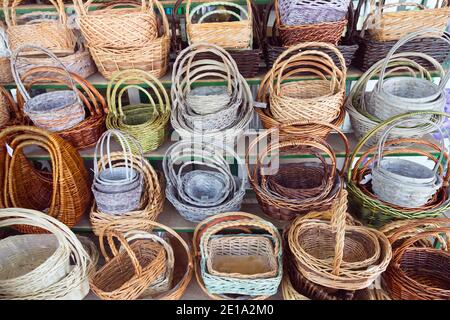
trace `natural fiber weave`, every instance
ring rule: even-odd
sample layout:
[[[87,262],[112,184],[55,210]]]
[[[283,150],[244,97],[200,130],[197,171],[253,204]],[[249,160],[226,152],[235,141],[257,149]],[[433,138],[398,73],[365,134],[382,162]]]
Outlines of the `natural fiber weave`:
[[[70,227],[74,226],[85,212],[91,202],[91,194],[89,186],[89,176],[82,159],[76,149],[58,135],[30,126],[13,126],[0,130],[0,141],[6,142],[13,151],[11,157],[4,144],[0,148],[0,163],[4,163],[4,172],[2,177],[3,189],[2,198],[0,202],[1,207],[20,207],[46,211],[50,215]],[[50,173],[36,169],[24,154],[24,148],[29,146],[38,146],[48,152],[52,165]],[[33,233],[41,233],[41,229],[30,226],[21,226],[17,228],[22,232]]]
[[[11,53],[9,47],[8,40],[6,35],[6,31],[4,29],[0,28],[0,83],[9,83],[14,81],[11,71],[10,58]]]
[[[326,22],[338,21],[345,17],[350,0],[317,0],[313,1],[309,0],[278,0],[278,10],[280,14],[280,21],[285,25],[293,25],[312,24]]]
[[[11,94],[8,90],[1,86],[0,87],[0,129],[9,126],[21,123],[23,119],[22,114],[19,110],[16,103],[13,98]]]
[[[43,230],[51,234],[39,235],[26,235],[10,236],[0,241],[1,270],[0,275],[0,299],[40,300],[69,299],[82,300],[89,292],[88,276],[90,271],[97,261],[90,258],[82,244],[87,245],[95,258],[96,251],[91,241],[85,238],[81,242],[69,228],[57,220],[39,211],[17,208],[0,209],[0,227],[4,227],[20,225],[25,225],[29,228]]]
[[[49,0],[52,5],[56,8],[58,20],[49,19],[44,12],[32,12],[31,21],[24,24],[19,24],[16,14],[16,9],[24,0],[3,0],[3,10],[5,17],[5,21],[7,25],[7,31],[9,46],[13,52],[23,45],[29,45],[41,47],[47,49],[56,54],[73,54],[76,42],[75,36],[73,32],[69,27],[63,1],[59,0]],[[35,54],[36,51],[28,51],[27,54]],[[39,55],[41,52],[37,52]]]

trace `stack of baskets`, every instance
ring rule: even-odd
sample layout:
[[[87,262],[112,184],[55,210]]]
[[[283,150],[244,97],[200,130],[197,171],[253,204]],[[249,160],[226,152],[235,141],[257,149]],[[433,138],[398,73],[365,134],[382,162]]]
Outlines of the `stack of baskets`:
[[[246,176],[238,177],[231,172],[230,164],[237,163],[240,173],[245,172],[244,164],[240,157],[235,153],[234,149],[227,146],[223,146],[186,140],[181,140],[170,147],[167,151],[163,160],[163,167],[167,183],[166,190],[167,198],[184,218],[190,221],[197,222],[219,213],[239,210],[245,193]]]
[[[207,218],[196,227],[193,238],[194,253],[198,259],[195,264],[198,284],[209,297],[220,300],[226,299],[255,300],[265,299],[277,293],[283,275],[282,258],[282,247],[281,236],[274,225],[257,216],[242,212],[230,212]]]
[[[357,24],[353,24],[353,29],[352,36],[359,45],[359,49],[355,55],[354,65],[366,72],[373,64],[384,58],[397,41],[409,33],[418,31],[429,28],[434,28],[439,30],[442,34],[447,27],[449,20],[450,12],[450,8],[447,0],[435,1],[435,8],[428,8],[421,4],[412,2],[406,3],[401,2],[386,4],[382,0],[375,4],[375,0],[370,0],[370,12],[365,21],[361,31],[356,30]],[[402,45],[399,52],[422,52],[427,54],[434,58],[441,63],[448,59],[449,53],[448,45],[441,39],[423,34],[422,36]],[[355,13],[354,21],[358,21],[363,5],[368,3],[368,0],[360,0]],[[392,12],[396,10],[403,7],[403,11]]]
[[[171,112],[171,103],[167,92],[163,85],[156,77],[145,71],[136,69],[130,69],[115,73],[109,82],[106,95],[109,108],[109,112],[107,116],[106,123],[108,129],[117,129],[129,134],[134,137],[142,147],[143,153],[157,149],[164,141],[167,135],[167,126]],[[129,104],[124,106],[122,101],[127,101],[124,95],[130,87],[136,89],[143,94],[146,100],[145,102],[133,103],[129,102]],[[143,83],[146,87],[132,84],[125,83]],[[144,88],[149,87],[148,91]]]
[[[448,183],[450,176],[450,172],[448,164],[448,154],[443,145],[443,139],[439,145],[427,139],[402,138],[385,140],[396,127],[412,121],[417,123],[418,119],[435,115],[448,117],[447,114],[431,112],[416,112],[395,117],[382,123],[370,131],[356,146],[350,160],[355,165],[348,172],[347,183],[353,212],[366,224],[378,227],[394,220],[438,217],[449,209],[450,203],[448,192]],[[393,156],[397,154],[419,154],[434,162],[434,169],[402,158],[385,158],[385,156]],[[369,148],[361,154],[362,147],[373,137],[381,131],[385,131],[377,146]],[[444,133],[439,129],[441,140]],[[421,123],[433,123],[428,120]],[[433,128],[440,128],[435,123]],[[358,156],[358,161],[354,162]]]
[[[270,70],[264,78],[258,91],[257,100],[268,104],[267,108],[256,108],[264,128],[274,127],[294,121],[314,121],[318,119],[324,122],[331,123],[338,127],[343,121],[345,115],[344,108],[346,73],[347,69],[342,55],[333,44],[313,42],[314,43],[303,43],[290,47],[279,56]],[[320,127],[325,130],[321,135],[326,136],[331,129],[327,127]],[[303,81],[298,81],[298,77],[306,77]],[[338,59],[339,63],[333,62],[333,57]],[[305,131],[308,127],[302,127]],[[314,128],[309,127],[312,131]]]
[[[137,228],[141,226],[132,224],[139,218],[143,220],[155,221],[162,211],[164,202],[164,194],[158,174],[142,155],[131,151],[135,149],[140,149],[139,143],[130,136],[115,130],[109,130],[100,138],[95,149],[94,162],[94,179],[92,190],[96,200],[91,210],[90,219],[94,232],[98,235],[102,227],[114,222],[115,229],[122,232],[126,229]],[[113,147],[110,140],[113,136],[120,145],[123,151],[110,152]],[[130,146],[134,144],[134,148]],[[96,157],[100,154],[100,158]]]
[[[187,41],[189,45],[200,42],[215,44],[227,50],[235,61],[241,74],[246,78],[253,77],[259,72],[262,54],[261,35],[261,29],[258,12],[251,0],[246,0],[246,7],[241,6],[240,4],[226,1],[221,1],[203,2],[191,9],[192,1],[188,0],[186,6],[186,17],[185,15]],[[183,26],[180,19],[178,19],[176,14],[183,0],[178,0],[175,5],[173,11],[172,32],[173,46],[176,50],[184,47],[182,31],[183,31]],[[199,59],[217,59],[218,57],[213,54],[205,53],[199,56]],[[180,30],[180,37],[177,37],[177,30]]]
[[[78,238],[69,228],[54,218],[38,211],[18,208],[0,209],[0,228],[18,225],[23,225],[44,230],[46,234],[15,235],[0,240],[0,299],[39,300],[82,300],[89,292],[89,284],[88,280],[90,273],[96,264],[98,255],[95,246],[89,239],[82,237]]]
[[[0,171],[0,177],[3,184],[2,189],[2,196],[0,200],[0,207],[13,207],[28,208],[43,211],[70,227],[74,226],[81,218],[91,203],[91,193],[89,183],[89,176],[82,159],[76,149],[58,135],[32,126],[11,126],[1,130],[0,137],[1,144],[0,149],[0,163],[4,169]],[[37,169],[25,155],[25,149],[33,146],[42,148],[48,153],[51,161],[51,172]],[[17,228],[22,232],[41,233],[41,229],[30,226],[21,226]]]
[[[234,143],[234,139],[239,136],[253,118],[253,99],[248,84],[239,72],[235,62],[225,50],[215,45],[201,43],[192,45],[185,49],[178,55],[173,68],[171,94],[173,105],[173,111],[171,115],[171,122],[173,127],[182,138],[200,138],[206,141],[211,140],[220,140]],[[211,87],[193,87],[193,82],[206,79],[211,79],[211,77],[225,83],[225,86]],[[215,55],[220,61],[208,59],[197,59],[198,56],[205,53]]]
[[[90,52],[101,74],[107,79],[111,79],[115,72],[128,69],[138,69],[146,71],[158,78],[164,75],[167,71],[170,46],[170,33],[168,21],[161,3],[157,0],[144,0],[140,3],[136,1],[115,1],[111,3],[105,3],[93,11],[89,10],[93,0],[88,0],[84,3],[80,0],[75,0],[74,3],[81,32],[85,39]],[[160,20],[154,10],[154,5],[158,9],[162,22],[162,27],[159,23]]]
[[[398,48],[421,36],[426,35],[442,39],[449,47],[450,41],[448,35],[442,36],[440,31],[435,29],[428,29],[409,34],[396,43],[391,49],[385,59],[379,61],[366,71],[352,89],[347,100],[346,108],[349,113],[351,122],[357,138],[361,138],[379,124],[395,115],[418,111],[434,111],[439,112],[443,111],[446,103],[445,88],[450,76],[450,72],[445,72],[441,65],[429,55],[418,52],[407,52],[395,54]],[[390,138],[402,138],[421,137],[434,131],[435,127],[431,124],[418,125],[411,121],[410,122],[392,131]],[[366,92],[369,80],[379,74],[379,79],[373,92]],[[434,83],[431,72],[427,69],[427,65],[431,65],[441,79],[438,85]],[[430,118],[436,124],[441,125],[443,118],[436,115]],[[381,131],[368,142],[373,145],[380,138]],[[396,75],[400,71],[405,75]]]
[[[264,213],[272,218],[280,220],[291,220],[298,216],[313,210],[322,211],[329,209],[340,195],[339,191],[344,183],[341,176],[346,170],[348,163],[349,149],[347,137],[336,127],[328,124],[311,122],[295,123],[298,128],[309,125],[334,129],[344,141],[346,153],[341,175],[338,171],[335,151],[326,141],[317,136],[292,134],[294,128],[290,126],[283,126],[279,128],[273,128],[260,135],[250,144],[246,156],[246,162],[249,175],[249,180]],[[300,154],[306,158],[316,157],[321,163],[312,160],[307,160],[296,163],[278,163],[275,159],[280,159],[286,152],[290,155]],[[324,154],[330,159],[331,164],[327,163]],[[268,143],[266,147],[261,147],[264,142]],[[251,161],[256,161],[252,168]],[[279,134],[281,141],[275,135]],[[259,146],[260,150],[255,149]]]
[[[312,1],[308,0],[275,0],[275,24],[284,46],[291,46],[303,42],[327,42],[337,45],[343,34],[348,21],[346,16],[350,2],[349,0],[339,0],[335,1],[329,0]]]
[[[344,189],[340,189],[342,194],[329,213],[311,213],[304,217],[299,217],[292,222],[285,233],[285,262],[291,283],[296,292],[311,299],[328,300],[346,300],[353,299],[356,291],[369,287],[386,269],[392,257],[391,247],[387,238],[382,232],[359,225],[351,225],[346,223],[347,193]]]
[[[393,248],[393,258],[386,271],[382,276],[382,285],[394,300],[450,300],[450,283],[448,275],[450,271],[450,255],[448,251],[450,228],[450,218],[435,218],[431,219],[420,219],[413,221],[404,221],[394,222],[385,226],[381,231],[385,232],[389,238]]]

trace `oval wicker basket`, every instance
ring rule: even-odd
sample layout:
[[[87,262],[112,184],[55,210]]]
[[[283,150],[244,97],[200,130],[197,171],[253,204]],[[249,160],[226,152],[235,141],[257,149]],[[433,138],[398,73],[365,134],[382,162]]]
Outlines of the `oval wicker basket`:
[[[285,25],[296,25],[313,24],[325,22],[331,22],[338,21],[345,17],[350,1],[348,0],[320,0],[316,1],[304,0],[278,0],[278,9],[281,23]]]

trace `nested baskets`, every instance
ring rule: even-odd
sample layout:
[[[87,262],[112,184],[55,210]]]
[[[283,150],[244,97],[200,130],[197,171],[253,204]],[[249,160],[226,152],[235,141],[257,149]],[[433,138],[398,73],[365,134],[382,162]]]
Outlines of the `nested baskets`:
[[[115,73],[108,85],[107,92],[107,99],[109,110],[106,121],[106,125],[108,129],[118,129],[131,135],[138,141],[142,148],[143,152],[146,152],[157,149],[164,141],[167,135],[167,124],[169,120],[171,111],[171,103],[166,90],[162,84],[156,77],[145,71],[136,69],[131,69]],[[124,105],[124,95],[129,88],[136,88],[143,96],[146,101],[137,103],[131,103]],[[146,88],[129,83],[138,83],[145,84]]]
[[[428,202],[421,206],[417,206],[413,208],[391,204],[381,200],[374,194],[372,179],[370,179],[374,164],[375,157],[372,155],[377,152],[377,147],[371,147],[366,150],[360,155],[363,146],[380,131],[384,130],[389,126],[409,120],[413,118],[435,115],[446,117],[449,115],[443,113],[425,112],[416,112],[392,118],[380,124],[367,133],[354,149],[350,162],[355,164],[348,172],[347,181],[351,207],[352,212],[360,218],[364,223],[372,226],[379,227],[394,220],[427,218],[436,217],[447,211],[449,207],[448,188],[448,182],[449,172],[447,163],[448,161],[448,153],[438,145],[429,140],[408,138],[398,139],[391,139],[386,144],[389,148],[380,154],[384,156],[399,154],[419,154],[426,157],[438,165],[437,172],[443,178],[442,187],[432,196]],[[400,192],[406,184],[399,181],[397,190],[390,190],[393,192]],[[404,147],[391,148],[392,146],[406,144]],[[444,159],[440,164],[441,154]],[[357,156],[360,158],[354,163]]]
[[[7,39],[6,32],[4,29],[0,28],[0,83],[4,84],[5,83],[9,83],[14,81],[11,71],[11,67],[10,60],[11,53]]]
[[[253,38],[253,17],[252,6],[250,0],[246,0],[246,8],[236,3],[225,1],[218,1],[206,2],[192,6],[192,0],[187,0],[186,7],[186,32],[189,44],[202,43],[208,43],[220,46],[225,49],[247,49],[252,48]],[[211,17],[216,17],[215,21],[210,22]],[[207,9],[212,7],[212,11]]]
[[[219,213],[239,210],[245,193],[246,176],[236,176],[231,172],[230,165],[236,162],[239,167],[239,172],[244,172],[244,165],[242,160],[230,146],[221,146],[211,143],[182,140],[172,145],[167,151],[163,161],[163,168],[167,183],[166,191],[167,198],[184,218],[190,221],[197,222]]]
[[[391,246],[386,236],[379,231],[362,226],[354,226],[346,224],[347,192],[341,188],[342,195],[332,208],[332,214],[331,221],[309,218],[303,218],[299,217],[293,221],[286,232],[287,245],[290,252],[290,274],[292,282],[297,289],[302,283],[302,277],[314,284],[327,288],[332,292],[336,290],[344,290],[348,292],[359,290],[369,287],[387,267],[392,256]]]
[[[72,87],[72,80],[78,86],[76,93],[81,101],[86,115],[84,120],[73,127],[55,132],[73,145],[76,149],[84,149],[95,145],[100,136],[105,130],[105,121],[108,110],[105,100],[95,87],[82,77],[76,74],[70,72],[71,81],[67,79],[67,74],[65,70],[57,67],[47,66],[42,66],[30,69],[21,75],[21,79],[27,88],[31,88],[33,85],[46,84],[55,84],[65,86],[69,88]],[[17,96],[19,107],[23,110],[26,104],[23,97],[19,92]],[[20,56],[19,60],[23,59]]]
[[[15,207],[28,208],[43,211],[70,227],[74,226],[85,212],[91,202],[91,194],[88,173],[81,158],[76,149],[58,135],[32,126],[12,126],[1,130],[0,135],[0,141],[4,141],[7,145],[2,145],[0,151],[0,163],[4,163],[4,169],[0,174],[3,184],[0,205],[4,207]],[[50,172],[35,168],[32,162],[25,157],[24,148],[33,147],[38,147],[49,153],[51,164]],[[40,229],[30,226],[18,226],[19,231],[31,233],[41,232]]]
[[[224,140],[230,143],[236,139],[248,125],[253,115],[253,99],[248,84],[239,72],[235,62],[225,50],[217,46],[210,44],[201,43],[192,45],[180,52],[173,66],[171,94],[173,105],[173,111],[171,115],[171,122],[172,126],[182,138],[191,139],[200,135],[204,141],[215,140]],[[204,88],[194,87],[193,82],[212,78],[224,83],[224,85],[213,89],[209,87]],[[215,55],[219,59],[196,59],[204,53]]]
[[[86,244],[90,250],[96,250],[91,241],[85,238],[80,242],[76,235],[66,226],[54,218],[38,211],[18,208],[0,209],[0,227],[23,225],[44,230],[47,234],[14,235],[0,240],[0,299],[41,300],[52,300],[57,299],[72,300],[82,300],[89,292],[89,285],[88,278],[91,270],[95,265],[97,261],[91,259],[82,242]]]
[[[7,25],[7,31],[9,46],[13,52],[23,45],[28,45],[41,47],[50,51],[56,54],[70,54],[74,52],[76,41],[75,35],[68,25],[68,18],[65,11],[64,5],[62,0],[50,0],[50,3],[55,7],[58,14],[58,19],[54,20],[45,16],[44,12],[34,12],[29,14],[25,23],[19,23],[16,13],[17,8],[23,0],[13,0],[15,1],[3,0],[3,9],[5,16],[5,21]],[[26,54],[39,54],[42,52],[36,51],[30,51]]]
[[[11,69],[19,92],[24,99],[24,112],[32,121],[36,126],[54,132],[72,128],[85,119],[85,110],[77,91],[74,81],[65,67],[60,62],[56,56],[46,49],[29,45],[25,45],[15,51],[11,59]],[[20,57],[21,52],[28,50],[30,49],[42,52],[58,62],[65,72],[72,90],[65,90],[49,92],[38,95],[34,97],[30,96],[26,89],[19,73],[16,67],[17,61]]]
[[[205,293],[215,299],[229,299],[237,294],[238,299],[265,299],[272,295],[276,294],[282,278],[282,250],[281,237],[274,225],[254,215],[241,212],[232,212],[218,215],[206,219],[199,224],[194,232],[193,241],[195,256],[199,258],[196,264],[196,274],[198,283]]]
[[[393,258],[386,271],[382,276],[382,283],[384,287],[394,300],[446,300],[450,299],[450,284],[448,275],[450,266],[450,255],[448,251],[448,247],[450,230],[449,226],[450,218],[434,218],[432,219],[422,219],[411,221],[398,226],[396,222],[386,225],[382,230],[387,232],[390,241],[393,247]]]
[[[365,22],[367,26],[367,31],[370,38],[379,41],[385,41],[398,40],[411,33],[423,30],[427,28],[435,28],[439,30],[443,33],[447,26],[449,21],[450,11],[447,0],[437,1],[434,8],[428,8],[424,5],[412,2],[404,3],[400,2],[396,3],[385,4],[380,2],[376,5],[375,0],[371,0],[370,3],[371,10]],[[406,8],[410,7],[413,10],[405,10],[393,12],[388,9],[399,7]]]
[[[246,156],[246,162],[250,183],[256,195],[258,202],[264,213],[275,219],[282,220],[291,220],[312,210],[323,211],[330,208],[340,195],[339,190],[343,183],[341,176],[347,168],[349,151],[347,138],[337,127],[325,123],[315,122],[292,123],[298,127],[312,125],[333,128],[343,139],[346,154],[344,164],[340,175],[337,168],[336,157],[334,150],[326,141],[319,137],[289,133],[294,128],[287,125],[277,128],[273,128],[258,136],[249,146]],[[281,161],[284,154],[303,154],[307,158],[317,158],[318,161],[306,160],[295,163],[288,163]],[[329,164],[323,155],[330,159]]]

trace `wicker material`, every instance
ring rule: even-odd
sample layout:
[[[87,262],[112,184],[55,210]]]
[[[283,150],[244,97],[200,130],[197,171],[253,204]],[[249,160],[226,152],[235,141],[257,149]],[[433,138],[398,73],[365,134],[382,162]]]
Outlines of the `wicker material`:
[[[108,109],[105,100],[95,87],[94,87],[86,80],[77,74],[71,73],[69,74],[78,87],[77,92],[86,112],[86,116],[84,120],[71,128],[61,131],[55,132],[69,142],[77,149],[84,149],[95,145],[97,141],[105,130],[105,120]],[[29,89],[32,85],[43,84],[61,84],[70,88],[71,82],[67,80],[66,74],[64,70],[60,68],[47,66],[43,66],[29,69],[21,78],[25,84]],[[17,96],[19,107],[24,109],[25,101],[19,92]]]
[[[393,252],[393,258],[388,268],[382,278],[382,284],[394,300],[446,300],[450,299],[450,285],[448,275],[450,263],[450,256],[447,248],[449,241],[450,228],[448,227],[450,219],[446,218],[422,219],[408,222],[390,232],[389,239],[394,247]],[[386,225],[384,230],[388,230],[392,225]]]
[[[3,178],[2,199],[0,203],[1,207],[20,207],[46,211],[48,215],[52,216],[70,227],[74,226],[85,212],[91,202],[91,196],[88,173],[81,158],[74,147],[57,135],[32,126],[14,126],[3,129],[0,133],[0,141],[5,141],[13,151],[11,157],[3,144],[0,150],[0,163],[4,163],[4,174]],[[48,152],[52,163],[51,174],[34,168],[33,164],[24,156],[24,148],[30,146],[39,146]],[[22,226],[18,228],[21,232],[34,233],[42,232],[42,230],[31,226]]]
[[[0,30],[0,83],[9,83],[14,81],[11,71],[10,58],[11,53],[9,49],[9,46],[7,38],[6,33],[1,27]]]
[[[11,94],[8,90],[1,86],[0,87],[0,129],[12,125],[21,123],[23,120],[22,114],[19,110],[16,103],[13,98]]]
[[[436,1],[436,8],[428,8],[420,4],[412,2],[401,2],[390,4],[379,3],[375,6],[375,0],[370,1],[371,10],[365,22],[368,32],[370,38],[379,41],[386,41],[399,40],[408,34],[423,30],[427,28],[434,28],[439,29],[442,34],[448,24],[450,13],[450,9],[447,0],[440,1]],[[412,7],[412,10],[405,10],[393,12],[389,12],[390,9],[400,7]]]
[[[51,234],[39,235],[21,235],[8,237],[0,241],[1,270],[0,275],[0,298],[9,300],[13,299],[28,300],[83,299],[89,292],[88,276],[91,269],[97,261],[91,259],[82,244],[87,244],[90,250],[94,250],[93,255],[96,255],[95,248],[90,240],[84,238],[81,242],[69,228],[57,220],[41,212],[32,210],[16,208],[9,208],[0,210],[0,227],[5,227],[19,225],[26,225],[31,228],[38,228]]]
[[[246,8],[236,3],[224,1],[216,1],[201,3],[192,8],[192,0],[187,0],[186,7],[186,31],[188,39],[190,45],[203,42],[213,44],[221,47],[225,49],[247,49],[252,48],[253,38],[253,32],[252,28],[253,22],[253,14],[250,0],[246,0]],[[235,21],[211,22],[207,21],[210,16],[219,16],[221,15],[232,16]],[[201,11],[212,6],[216,8],[205,14]],[[224,9],[217,8],[224,5]],[[238,9],[239,13],[234,12]]]
[[[101,5],[94,10],[89,10],[94,1],[88,0],[83,4],[83,0],[75,0],[74,3],[79,25],[82,33],[89,47],[105,47],[118,49],[148,45],[158,36],[156,17],[153,6],[154,2],[150,0],[132,1],[128,0],[122,1],[115,1]]]
[[[7,32],[10,49],[14,51],[24,45],[30,45],[45,48],[56,54],[73,54],[76,42],[74,32],[69,28],[63,2],[60,0],[49,0],[51,4],[55,7],[58,14],[58,19],[56,20],[41,17],[42,12],[32,12],[36,19],[24,24],[19,24],[16,15],[16,9],[23,0],[13,0],[15,1],[3,0],[3,11],[5,15],[5,21],[8,27]],[[32,50],[25,53],[28,54],[41,54],[41,52]]]
[[[444,113],[416,112],[392,118],[380,124],[367,133],[365,137],[361,140],[355,148],[349,162],[353,163],[358,155],[359,159],[348,172],[347,181],[352,212],[359,216],[364,223],[372,226],[379,227],[394,220],[401,219],[415,219],[431,217],[437,217],[448,210],[450,204],[448,196],[448,187],[449,172],[448,168],[439,168],[439,174],[445,169],[443,187],[430,202],[424,206],[415,208],[406,208],[393,205],[380,201],[377,197],[373,195],[370,189],[370,184],[365,183],[364,177],[371,173],[368,169],[373,160],[370,160],[376,148],[369,148],[361,157],[359,154],[362,147],[374,136],[379,132],[388,126],[400,120],[412,117],[430,115],[434,114],[444,117],[449,117]],[[428,152],[424,152],[423,149],[406,147],[402,149],[396,149],[389,153],[409,153],[414,154],[419,153],[438,163],[439,159]],[[399,140],[393,140],[388,143],[392,144],[407,143],[421,144],[434,149],[439,153],[442,151],[439,146],[424,140],[410,139],[403,139]],[[445,151],[443,155],[445,159],[448,159],[448,155]]]
[[[345,17],[350,0],[320,0],[316,1],[306,0],[278,0],[278,8],[280,15],[280,21],[285,25],[293,25],[312,24],[326,22],[338,21]]]
[[[107,101],[110,109],[106,121],[107,129],[118,129],[132,135],[139,142],[142,147],[143,153],[157,149],[164,141],[167,135],[167,124],[169,120],[171,109],[170,99],[162,83],[149,73],[141,70],[133,69],[116,73],[108,84],[107,93]],[[128,88],[135,88],[145,95],[148,101],[135,104],[123,105],[124,94]],[[144,83],[149,86],[149,90],[133,84],[125,84],[129,82],[134,83]]]
[[[200,286],[206,294],[214,299],[229,299],[237,294],[239,300],[246,299],[264,299],[276,293],[282,277],[281,244],[281,238],[276,228],[270,223],[254,215],[241,212],[231,212],[217,215],[204,220],[196,228],[193,238],[194,251],[199,260],[196,266],[196,275]],[[221,254],[226,261],[235,260],[235,263],[229,263],[227,268],[223,269],[219,272],[211,268],[218,268],[217,262]],[[268,251],[264,251],[259,245],[267,244],[268,239],[270,243]],[[258,263],[256,263],[258,255],[264,259]],[[230,230],[234,230],[233,234],[229,234]],[[268,266],[266,259],[270,261]]]
[[[165,14],[162,4],[156,0],[152,0],[152,5],[156,6],[162,18],[162,27],[157,29],[162,29],[162,34],[156,38],[145,43],[136,44],[135,46],[122,48],[114,48],[94,46],[88,46],[90,52],[100,73],[108,80],[111,80],[116,72],[131,69],[139,69],[147,72],[158,78],[166,74],[168,68],[170,44],[170,33],[168,20]]]
[[[281,128],[282,142],[272,141],[264,148],[257,153],[255,147],[276,133],[278,128],[269,129],[264,133],[259,135],[249,146],[246,156],[246,162],[250,183],[256,194],[257,200],[265,214],[279,220],[290,220],[314,209],[318,211],[329,209],[339,196],[339,190],[342,184],[342,179],[338,174],[336,167],[336,157],[334,151],[328,143],[319,137],[312,137],[304,135],[288,135],[282,131],[292,130],[290,126],[286,125]],[[294,165],[291,176],[284,175],[283,165],[280,169],[262,165],[266,157],[281,154],[286,150],[291,154],[306,154],[316,156],[321,153],[325,154],[331,160],[331,164],[327,164],[324,158],[319,157],[323,162],[319,167],[316,162],[307,161]],[[346,136],[336,126],[318,122],[296,122],[295,126],[309,125],[324,126],[336,130],[345,143],[346,154],[342,172],[346,171],[348,163],[349,148]],[[284,188],[274,189],[268,181],[276,180],[279,175]],[[252,168],[250,164],[250,158],[256,157],[256,163]],[[286,188],[291,189],[291,192],[287,193]],[[320,171],[320,176],[316,173]]]

